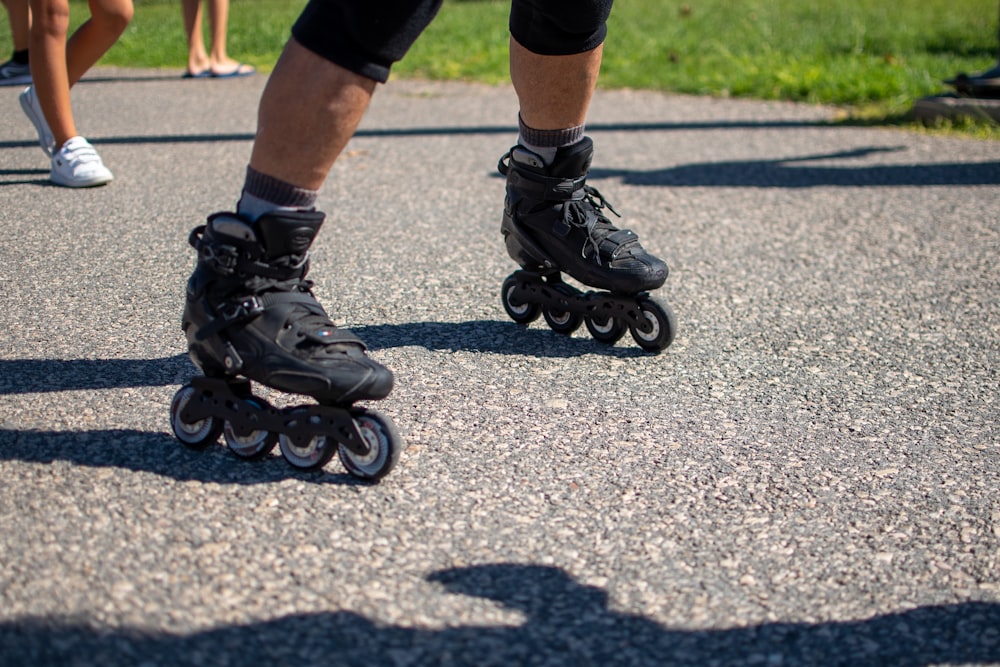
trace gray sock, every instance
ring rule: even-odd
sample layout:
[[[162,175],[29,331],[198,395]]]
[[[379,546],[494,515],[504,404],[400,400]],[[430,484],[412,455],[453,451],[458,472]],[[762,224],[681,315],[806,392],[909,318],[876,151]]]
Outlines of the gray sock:
[[[525,124],[519,113],[518,119],[519,131],[518,143],[542,158],[546,164],[550,164],[554,158],[559,148],[575,144],[583,138],[585,126],[581,125],[557,130],[540,130],[532,128]]]
[[[317,191],[298,187],[292,184],[259,172],[248,166],[243,190],[237,206],[237,213],[252,222],[266,214],[278,210],[313,210],[318,195]]]

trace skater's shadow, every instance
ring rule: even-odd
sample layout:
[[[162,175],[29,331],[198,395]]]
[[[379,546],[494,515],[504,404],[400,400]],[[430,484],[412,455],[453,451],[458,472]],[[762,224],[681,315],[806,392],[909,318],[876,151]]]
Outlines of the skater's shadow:
[[[130,387],[165,386],[182,383],[196,371],[185,353],[169,357],[153,359],[24,359],[0,360],[0,395],[55,392],[59,391],[104,389]]]
[[[628,334],[619,346],[611,347],[599,343],[588,337],[583,327],[572,337],[557,334],[539,323],[527,328],[511,322],[484,320],[458,323],[430,322],[361,326],[351,328],[374,350],[417,345],[432,350],[487,352],[528,356],[568,358],[589,354],[604,354],[617,357],[633,357],[647,354],[630,344]],[[152,359],[0,359],[0,395],[42,393],[64,391],[181,385],[198,372],[185,353],[172,356]]]
[[[572,336],[555,333],[540,320],[527,327],[509,321],[479,320],[454,323],[444,322],[419,322],[351,327],[372,349],[383,349],[412,346],[417,346],[436,351],[457,351],[488,352],[493,354],[561,358],[570,358],[591,354],[599,354],[621,358],[648,355],[634,344],[628,334],[614,347],[593,341],[583,326]]]
[[[307,472],[291,468],[277,452],[264,460],[252,462],[240,461],[220,443],[199,451],[186,448],[173,435],[127,429],[84,431],[44,431],[0,429],[0,461],[6,460],[45,464],[61,461],[78,466],[94,468],[112,468],[149,473],[180,481],[195,481],[205,483],[245,485],[267,484],[293,478],[318,484],[361,485],[366,484],[346,473],[325,471]],[[335,470],[337,464],[331,463],[328,467]]]
[[[388,625],[347,610],[296,614],[240,625],[223,625],[185,634],[141,628],[109,628],[85,619],[26,617],[0,623],[0,641],[9,664],[30,664],[40,667],[72,663],[84,655],[96,664],[238,664],[423,665],[609,665],[620,666],[781,664],[786,665],[898,665],[908,667],[945,663],[982,664],[1000,660],[1000,603],[976,602],[920,607],[855,621],[810,623],[781,622],[705,630],[670,628],[644,616],[612,610],[606,590],[578,582],[562,569],[535,565],[499,563],[438,571],[427,578],[442,588],[427,593],[429,610],[448,594],[490,599],[524,619],[496,625],[459,625],[436,630]]]
[[[866,147],[838,152],[767,160],[742,160],[686,164],[674,167],[650,170],[612,169],[593,168],[588,174],[591,179],[621,178],[625,184],[645,186],[697,187],[804,188],[825,186],[846,187],[959,186],[1000,185],[1000,161],[985,162],[914,164],[809,165],[810,162],[845,161],[866,158],[875,154],[903,151],[903,147]]]

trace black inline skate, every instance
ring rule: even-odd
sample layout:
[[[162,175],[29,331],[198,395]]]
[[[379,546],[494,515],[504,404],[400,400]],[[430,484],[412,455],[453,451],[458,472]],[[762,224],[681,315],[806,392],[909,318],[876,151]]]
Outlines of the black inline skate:
[[[669,307],[653,299],[647,292],[663,285],[669,272],[665,262],[645,252],[633,231],[614,227],[602,210],[618,214],[596,189],[585,183],[593,152],[593,142],[586,136],[582,141],[559,150],[551,165],[546,166],[540,156],[518,145],[501,158],[498,168],[507,179],[507,193],[501,229],[509,255],[523,267],[504,280],[501,297],[505,310],[516,323],[528,324],[541,314],[554,331],[569,335],[584,321],[594,340],[614,345],[628,330],[642,349],[657,353],[671,344],[676,330],[676,320]],[[603,290],[583,292],[562,281],[561,271],[587,286]]]
[[[172,428],[181,443],[199,450],[216,441],[221,432],[231,452],[244,459],[264,458],[277,442],[285,459],[297,469],[319,470],[337,453],[349,474],[374,482],[388,473],[398,460],[402,441],[390,419],[352,404],[356,401],[385,398],[393,387],[392,372],[366,356],[364,343],[351,333],[335,326],[311,292],[312,282],[304,279],[309,267],[309,249],[325,218],[321,212],[281,211],[249,223],[232,213],[217,213],[191,232],[189,242],[198,252],[198,264],[188,283],[182,326],[188,340],[190,357],[205,375],[193,379],[175,394],[170,411]],[[312,396],[318,403],[278,409],[252,393],[251,380],[284,392]]]

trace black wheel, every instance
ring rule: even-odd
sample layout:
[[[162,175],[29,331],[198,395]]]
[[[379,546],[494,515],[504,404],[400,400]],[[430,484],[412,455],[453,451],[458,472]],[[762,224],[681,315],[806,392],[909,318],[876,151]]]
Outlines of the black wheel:
[[[249,460],[256,460],[267,456],[273,449],[277,441],[277,435],[266,430],[256,429],[244,435],[239,435],[231,422],[227,420],[224,424],[223,433],[225,441],[229,449],[238,457]],[[253,410],[259,411],[265,409],[257,399],[251,398],[246,400]]]
[[[676,332],[676,317],[669,307],[651,298],[647,298],[640,301],[638,305],[641,315],[645,321],[644,331],[634,326],[630,326],[630,333],[640,347],[649,352],[659,352],[669,346],[673,340]]]
[[[281,434],[278,439],[280,451],[288,463],[294,467],[305,470],[318,470],[328,463],[338,448],[336,441],[323,435],[314,436],[307,442],[303,444],[296,444],[287,434]],[[290,417],[293,421],[298,418],[307,418],[308,409],[302,408],[291,413]],[[319,417],[314,415],[311,419],[318,421]]]
[[[556,307],[548,306],[543,309],[543,315],[546,322],[552,330],[560,334],[569,335],[578,329],[583,321],[582,315],[571,311],[564,311]],[[570,300],[574,299],[579,295],[579,291],[564,283],[560,282],[552,284],[552,288]]]
[[[170,408],[170,418],[171,426],[176,437],[186,446],[193,449],[200,450],[217,441],[223,427],[221,420],[211,417],[189,424],[182,421],[180,415],[196,391],[190,384],[186,384],[174,394]]]
[[[518,280],[514,275],[510,275],[504,282],[502,287],[501,296],[503,306],[509,317],[516,323],[526,325],[537,319],[540,313],[540,305],[531,303],[521,303],[511,298],[516,288]]]
[[[354,415],[355,422],[370,449],[369,453],[362,456],[344,447],[338,447],[338,455],[346,470],[355,477],[369,481],[376,481],[388,474],[398,461],[401,448],[401,439],[392,421],[377,413],[365,411]]]
[[[614,317],[588,316],[585,320],[586,327],[593,338],[599,342],[610,345],[614,345],[628,330],[628,326],[622,321]]]

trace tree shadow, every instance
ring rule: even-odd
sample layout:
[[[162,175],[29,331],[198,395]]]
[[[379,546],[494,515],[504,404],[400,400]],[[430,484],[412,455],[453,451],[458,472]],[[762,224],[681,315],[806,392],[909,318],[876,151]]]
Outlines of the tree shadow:
[[[709,121],[650,122],[628,123],[596,123],[588,125],[589,133],[610,132],[649,132],[775,129],[818,128],[835,126],[826,121],[777,120],[744,121]],[[459,125],[379,128],[361,127],[354,133],[353,138],[396,138],[449,136],[502,135],[515,136],[518,129],[516,125],[500,124],[496,125]],[[252,142],[255,136],[254,132],[229,132],[227,133],[132,135],[106,136],[96,135],[92,137],[94,143],[104,145],[141,145]],[[0,140],[0,149],[37,147],[37,140]]]
[[[865,147],[846,151],[767,160],[751,160],[696,163],[645,171],[622,169],[592,169],[589,175],[591,179],[620,178],[627,184],[645,186],[786,188],[793,189],[825,186],[844,187],[959,186],[992,185],[1000,184],[1000,161],[959,163],[911,164],[847,166],[809,166],[808,162],[862,158],[879,153],[902,151],[904,147]]]
[[[0,646],[6,665],[228,665],[234,664],[423,665],[618,665],[631,667],[646,665],[891,665],[911,667],[943,663],[983,664],[1000,661],[1000,603],[975,602],[921,607],[860,620],[813,623],[770,623],[719,629],[693,630],[668,627],[642,616],[609,609],[607,591],[579,583],[561,568],[503,563],[451,569],[433,573],[428,580],[441,586],[441,593],[490,599],[521,614],[525,620],[508,625],[463,625],[434,630],[386,625],[347,610],[293,615],[242,625],[226,625],[187,634],[152,631],[136,628],[106,628],[86,618],[28,617],[0,623]]]

